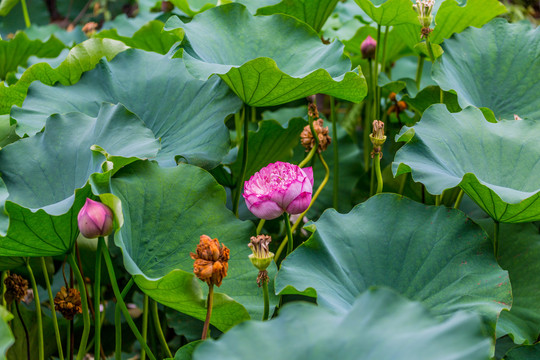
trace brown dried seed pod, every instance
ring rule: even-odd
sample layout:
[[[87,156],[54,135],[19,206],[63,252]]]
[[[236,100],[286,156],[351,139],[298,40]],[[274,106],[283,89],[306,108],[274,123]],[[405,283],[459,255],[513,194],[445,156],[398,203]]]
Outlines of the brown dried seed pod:
[[[319,119],[313,122],[313,126],[316,133],[319,141],[319,145],[318,152],[325,151],[330,144],[332,140],[329,134],[329,127],[323,127],[323,119]],[[303,130],[300,136],[301,138],[301,144],[306,148],[306,152],[309,152],[315,145],[315,140],[312,133],[311,129],[308,124]]]
[[[220,245],[218,239],[212,239],[206,235],[201,235],[199,244],[197,246],[196,253],[190,253],[191,258],[195,260],[194,265],[194,273],[200,280],[204,281],[209,285],[215,284],[219,287],[221,285],[223,278],[227,276],[228,266],[228,261],[230,257],[230,250],[223,244]]]
[[[76,314],[82,314],[82,310],[81,297],[80,292],[74,288],[70,288],[62,287],[60,291],[56,295],[54,299],[55,310],[59,312],[68,320],[72,320]]]
[[[5,286],[6,290],[4,297],[8,303],[12,303],[14,300],[19,302],[23,300],[27,293],[28,287],[28,281],[20,276],[16,274],[10,274],[4,281]]]

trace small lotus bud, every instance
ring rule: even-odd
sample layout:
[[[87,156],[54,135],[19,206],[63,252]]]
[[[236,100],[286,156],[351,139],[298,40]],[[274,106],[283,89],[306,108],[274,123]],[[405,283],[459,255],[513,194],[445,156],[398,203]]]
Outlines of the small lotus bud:
[[[271,241],[271,237],[266,235],[259,235],[256,237],[251,237],[251,241],[248,245],[254,253],[249,255],[249,258],[255,267],[261,271],[266,270],[271,263],[274,257],[273,253],[269,251],[269,244]]]
[[[112,211],[108,206],[90,199],[87,199],[83,207],[78,214],[78,226],[80,231],[83,236],[90,239],[109,235],[113,230],[113,215]]]
[[[71,288],[61,287],[61,289],[56,295],[54,299],[55,310],[59,312],[68,320],[72,320],[76,314],[82,314],[81,296],[79,291],[75,288]]]
[[[319,119],[313,122],[313,127],[317,135],[319,143],[318,151],[319,153],[327,149],[328,145],[330,145],[332,140],[329,134],[329,127],[323,127],[323,119]],[[309,152],[315,145],[315,140],[312,133],[311,128],[308,124],[302,132],[300,136],[302,145],[306,148],[306,152]]]
[[[24,299],[27,293],[28,287],[28,281],[20,276],[16,274],[11,274],[5,278],[4,282],[5,286],[5,292],[4,296],[8,304],[14,301],[20,302]]]
[[[201,235],[199,244],[197,246],[196,253],[190,253],[191,258],[195,260],[194,265],[194,273],[200,280],[204,281],[209,285],[215,284],[219,287],[221,285],[223,278],[227,276],[228,266],[228,261],[230,257],[230,250],[223,244],[220,245],[218,239],[212,239],[206,235]]]
[[[360,51],[361,49],[362,56],[363,58],[367,58],[374,59],[376,51],[377,43],[375,39],[373,39],[369,34],[366,39],[362,42]]]
[[[514,114],[514,120],[517,120],[515,121],[520,120],[524,120],[516,114]]]

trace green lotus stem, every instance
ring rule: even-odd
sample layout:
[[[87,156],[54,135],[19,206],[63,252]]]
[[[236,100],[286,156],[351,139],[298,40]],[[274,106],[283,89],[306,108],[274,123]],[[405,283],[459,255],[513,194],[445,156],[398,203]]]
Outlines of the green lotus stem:
[[[334,163],[333,192],[333,206],[336,210],[338,206],[339,182],[339,152],[337,132],[337,118],[335,110],[335,102],[334,97],[330,96],[330,107],[331,111],[330,115],[332,123],[333,148]]]
[[[370,130],[371,125],[370,120],[372,102],[366,102],[366,107],[364,115],[363,139],[364,170],[369,172],[370,164],[370,148],[372,145],[369,138]],[[371,61],[372,60],[368,59],[370,68],[371,70]]]
[[[264,321],[268,320],[269,314],[269,299],[268,284],[268,280],[264,280],[263,283],[262,287],[263,291],[264,307],[263,318],[262,316],[262,321]]]
[[[377,180],[377,185],[376,194],[378,194],[382,192],[383,188],[383,180],[381,172],[380,161],[380,155],[376,153],[373,159],[374,167]]]
[[[308,119],[311,132],[313,134],[313,138],[315,142],[315,144],[314,148],[318,150],[319,148],[319,140],[313,124],[314,120],[310,115],[308,118]]]
[[[67,336],[66,355],[67,356],[69,360],[72,360],[73,357],[71,345],[71,335],[72,331],[73,321],[71,320],[72,321],[68,321]]]
[[[374,104],[375,106],[373,110],[373,117],[371,120],[379,119],[380,107],[380,100],[378,97],[378,84],[379,62],[379,57],[381,33],[381,25],[377,25],[377,35],[376,44],[377,42],[375,57],[375,62],[374,73],[373,84]]]
[[[236,187],[235,198],[233,202],[233,210],[234,214],[238,217],[238,212],[240,197],[246,172],[247,167],[248,155],[248,136],[249,122],[245,113],[246,110],[244,108],[244,115],[242,116],[243,122],[243,147],[241,169],[240,174],[238,178]],[[252,107],[252,116],[255,117],[256,108]]]
[[[441,195],[435,195],[435,206],[440,206],[441,202]]]
[[[381,62],[381,71],[383,71],[384,73],[386,66],[386,60],[387,46],[387,42],[389,30],[390,27],[389,26],[385,26],[384,40],[383,43],[383,52]],[[379,92],[379,96],[380,98],[380,94]]]
[[[204,324],[201,340],[205,340],[207,338],[210,321],[212,312],[213,304],[213,285],[212,283],[207,286],[209,286],[209,290],[207,298],[207,313],[206,318]]]
[[[408,175],[408,173],[404,173],[403,175],[402,173],[400,184],[399,191],[399,195],[403,195],[404,190],[406,182]]]
[[[120,307],[116,306],[115,309],[115,360],[121,360],[122,356],[121,357],[122,351],[122,341],[121,314]],[[129,291],[134,283],[133,277],[129,281],[126,285],[122,291],[121,295],[122,299],[126,296]]]
[[[291,228],[291,232],[294,233],[305,216],[316,200],[327,183],[328,182],[330,173],[329,168],[323,157],[321,153],[318,153],[319,158],[325,169],[325,176],[323,180],[317,190],[313,196],[311,201],[307,209],[302,213],[300,215],[296,221]],[[280,245],[273,259],[278,259],[285,246],[288,242],[288,238],[285,238]]]
[[[313,157],[317,149],[317,147],[313,147],[308,154],[298,165],[301,168],[306,166]]]
[[[155,329],[162,348],[167,352],[168,358],[173,358],[173,356],[170,350],[164,335],[159,318],[158,305],[156,301],[152,300],[151,305],[151,309],[154,326]]]
[[[94,346],[94,357],[99,359],[99,355],[101,352],[101,316],[100,318],[101,296],[101,248],[104,241],[98,241],[96,252],[95,265],[94,295],[94,323],[95,333],[94,337],[95,341]]]
[[[417,68],[416,77],[416,82],[417,90],[420,91],[421,87],[421,81],[424,64],[425,58],[423,55],[419,55]]]
[[[260,220],[256,229],[256,235],[259,235],[260,234],[262,230],[266,220],[264,219],[260,219]]]
[[[139,342],[142,348],[144,348],[148,356],[152,360],[157,360],[144,340],[133,321],[126,306],[117,284],[113,266],[112,261],[109,254],[108,248],[105,246],[103,238],[100,238],[99,241],[102,242],[102,252],[105,262],[113,290],[115,296],[117,301],[116,306],[120,308],[127,322],[133,333]]]
[[[44,276],[45,280],[50,303],[51,307],[51,311],[53,320],[53,324],[59,358],[60,360],[64,360],[63,351],[60,333],[58,323],[56,311],[54,305],[54,297],[53,295],[44,257],[40,258],[42,272]]]
[[[21,0],[21,5],[22,7],[25,24],[25,25],[28,29],[31,25],[31,24],[30,20],[26,3],[26,0]]]
[[[0,301],[0,305],[5,307],[6,305],[6,301],[4,296],[6,291],[6,287],[4,282],[8,275],[8,271],[6,270],[5,270],[1,272],[0,281],[0,294],[1,298]]]
[[[26,258],[26,267],[29,274],[34,295],[35,304],[36,308],[36,312],[38,332],[38,345],[39,349],[38,354],[40,360],[44,360],[44,344],[43,331],[42,318],[41,307],[38,290],[37,284],[31,267],[29,262],[29,258]]]
[[[15,303],[15,308],[24,331],[25,335],[26,342],[27,358],[29,360],[31,359],[30,344],[30,340],[29,333],[19,308],[19,302],[16,298]]]
[[[442,88],[440,88],[440,103],[444,103],[444,90],[443,92]]]
[[[287,234],[287,237],[286,237],[288,245],[287,247],[287,251],[286,255],[290,254],[293,250],[293,239],[289,215],[286,211],[284,214],[284,218],[285,226]]]
[[[462,200],[464,193],[463,189],[460,189],[460,191],[457,197],[454,207],[454,209],[459,209],[460,204]]]
[[[494,240],[493,238],[494,244],[494,253],[496,261],[498,259],[499,249],[499,225],[500,225],[499,221],[495,220],[494,221]]]
[[[433,51],[431,47],[431,44],[429,40],[429,36],[427,36],[426,39],[426,44],[429,56],[432,63],[436,62],[435,61],[435,57]]]
[[[375,170],[374,166],[371,167],[370,184],[370,197],[374,195],[374,191],[375,185],[374,187],[375,179]],[[372,160],[373,166],[374,164],[374,160]]]
[[[76,360],[82,360],[86,354],[86,348],[90,330],[91,324],[87,297],[86,286],[83,278],[77,265],[74,253],[72,251],[68,257],[68,261],[73,271],[75,277],[79,286],[79,290],[81,294],[82,311],[83,321],[84,325],[78,352]]]
[[[150,309],[149,308],[149,302],[148,295],[144,294],[143,303],[143,309],[142,330],[142,336],[145,342],[147,341],[148,327],[148,318]],[[140,359],[142,360],[146,360],[146,353],[144,349],[141,349],[141,354]]]

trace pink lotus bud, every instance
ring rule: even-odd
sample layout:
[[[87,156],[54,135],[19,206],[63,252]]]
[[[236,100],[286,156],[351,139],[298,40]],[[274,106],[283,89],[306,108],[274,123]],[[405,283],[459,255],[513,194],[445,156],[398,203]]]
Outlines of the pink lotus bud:
[[[251,177],[250,180],[245,182],[243,196],[250,211],[259,218],[269,220],[277,218],[284,212],[291,214],[299,214],[306,210],[311,202],[313,181],[313,172],[311,167],[301,168],[293,164],[281,162],[276,162],[265,167]]]
[[[82,235],[87,238],[94,238],[109,235],[113,229],[113,214],[111,209],[105,205],[87,198],[85,204],[78,214],[78,226]]]
[[[374,59],[377,45],[377,43],[375,39],[373,39],[369,34],[366,39],[362,42],[361,47],[362,58],[369,58]]]

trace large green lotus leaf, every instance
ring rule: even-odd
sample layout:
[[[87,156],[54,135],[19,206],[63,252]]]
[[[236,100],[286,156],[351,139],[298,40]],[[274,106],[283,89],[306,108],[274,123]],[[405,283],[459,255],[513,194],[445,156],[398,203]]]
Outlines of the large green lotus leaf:
[[[431,194],[440,194],[445,190],[459,185],[476,203],[494,219],[503,222],[524,222],[540,220],[540,169],[538,139],[540,135],[540,122],[507,120],[496,123],[486,121],[481,111],[471,106],[458,113],[450,113],[444,105],[436,104],[425,110],[421,121],[411,128],[404,127],[397,137],[401,141],[409,141],[396,154],[393,165],[394,177],[410,171],[415,181],[423,183]]]
[[[188,43],[184,49],[183,58],[189,71],[195,76],[204,80],[217,73],[246,104],[259,107],[281,104],[317,93],[323,93],[354,102],[360,102],[368,92],[364,76],[349,71],[351,67],[350,61],[343,53],[343,46],[338,40],[329,45],[324,45],[315,31],[305,24],[289,16],[278,14],[267,16],[254,16],[241,4],[229,4],[208,10],[198,15],[189,23],[179,25],[184,29]],[[178,25],[178,18],[174,21],[169,20],[169,30]],[[209,32],[214,36],[208,37]]]
[[[531,346],[522,346],[514,348],[509,351],[504,358],[504,360],[536,360],[540,358],[540,343],[535,344],[537,345]]]
[[[499,238],[499,256],[498,261],[501,267],[508,271],[512,287],[513,302],[511,310],[501,312],[497,325],[497,337],[509,334],[515,344],[531,344],[535,343],[540,333],[540,291],[540,278],[530,275],[540,272],[540,236],[538,232],[538,228],[531,224],[501,224]],[[493,222],[489,219],[477,220],[491,236],[493,231]]]
[[[33,24],[30,28],[25,29],[24,32],[31,40],[37,40],[45,41],[53,35],[67,46],[71,48],[77,44],[82,42],[88,39],[82,30],[82,25],[77,25],[72,31],[67,31],[66,29],[62,28],[55,24],[50,24],[42,26],[36,25]]]
[[[97,118],[80,113],[71,113],[63,115],[53,115],[48,119],[45,131],[32,137],[26,138],[7,146],[0,151],[0,170],[9,194],[6,201],[5,209],[9,217],[9,226],[6,236],[0,239],[0,250],[3,256],[38,256],[59,255],[70,249],[77,235],[76,216],[88,192],[86,184],[92,174],[120,167],[138,158],[154,157],[159,149],[159,143],[138,117],[128,111],[121,105],[103,104]]]
[[[33,81],[38,80],[48,85],[52,85],[58,82],[65,85],[73,84],[79,80],[83,72],[93,69],[101,58],[105,57],[110,60],[119,53],[127,49],[126,45],[121,42],[110,39],[90,39],[71,49],[67,57],[60,66],[54,69],[49,64],[43,63],[35,64],[27,69],[17,83],[8,87],[4,86],[4,82],[0,82],[0,114],[9,114],[12,105],[21,106],[27,94],[28,88]],[[44,122],[49,114],[40,121]]]
[[[115,236],[115,243],[122,249],[126,270],[135,277],[135,281],[142,290],[160,303],[201,320],[206,317],[205,296],[203,290],[207,292],[207,286],[193,275],[193,261],[190,257],[190,252],[194,252],[200,236],[204,234],[218,239],[229,248],[231,257],[227,276],[220,287],[215,289],[215,302],[211,321],[214,326],[223,331],[251,316],[258,319],[262,316],[263,306],[262,290],[257,287],[256,280],[258,272],[247,257],[251,252],[247,245],[254,232],[252,222],[238,220],[225,206],[226,194],[224,188],[218,184],[212,176],[203,169],[187,164],[171,168],[161,168],[155,163],[140,161],[120,170],[111,180],[109,187],[102,188],[100,192],[111,192],[121,203],[123,214],[123,224]],[[272,306],[277,303],[277,296],[271,295]],[[269,268],[269,274],[275,274],[275,266]],[[268,285],[273,289],[273,281]]]
[[[394,194],[380,194],[357,206],[348,214],[342,214],[330,209],[308,228],[314,232],[311,238],[298,248],[283,261],[276,280],[276,291],[281,294],[294,293],[301,291],[310,296],[317,296],[317,303],[321,306],[340,311],[348,311],[359,293],[372,286],[389,286],[409,298],[421,302],[435,314],[446,316],[458,310],[467,310],[481,314],[494,332],[497,317],[503,308],[509,308],[512,300],[508,274],[499,267],[493,255],[492,245],[481,228],[469,220],[462,212],[441,207],[429,207]]]
[[[34,55],[43,58],[47,58],[56,57],[62,50],[65,46],[61,41],[52,36],[45,42],[38,40],[30,40],[24,32],[18,32],[12,40],[0,40],[0,79],[3,81],[8,73],[16,71],[18,66],[26,66],[26,62],[30,56]]]
[[[43,127],[43,119],[50,114],[59,111],[63,112],[78,111],[95,116],[102,102],[121,103],[141,118],[146,125],[161,141],[162,146],[157,158],[162,166],[175,166],[178,158],[183,158],[190,163],[209,168],[215,167],[228,152],[230,145],[229,134],[224,122],[226,116],[237,111],[241,106],[241,102],[219,78],[202,81],[193,78],[186,70],[181,59],[171,59],[167,56],[135,49],[130,49],[111,62],[101,61],[93,71],[85,73],[80,81],[72,86],[56,86],[52,87],[37,83],[32,84],[22,109],[14,108],[11,116],[17,121],[20,133],[34,133]]]
[[[20,0],[1,0],[0,3],[0,16],[6,16],[11,10],[19,1]]]
[[[418,14],[414,11],[411,0],[355,0],[359,7],[374,21],[379,25],[386,26],[394,26],[402,24],[418,24]]]
[[[6,353],[9,348],[15,341],[15,340],[6,319],[2,316],[0,316],[0,360],[6,359]],[[7,310],[3,307],[0,306],[0,312],[7,313]]]
[[[246,180],[256,172],[270,163],[278,161],[286,161],[290,159],[294,149],[298,144],[300,140],[300,134],[307,123],[304,119],[296,117],[290,120],[287,127],[282,127],[276,120],[264,120],[259,123],[259,129],[255,132],[250,132],[248,139],[248,159],[245,178]],[[241,156],[239,156],[235,162],[230,166],[234,174],[239,174],[241,169]],[[239,155],[243,150],[243,142],[240,146]]]
[[[513,119],[514,113],[523,118],[540,119],[540,42],[540,28],[535,29],[527,22],[509,24],[503,19],[496,19],[480,29],[470,28],[451,39],[445,41],[443,45],[444,53],[440,59],[433,67],[433,79],[445,90],[453,90],[457,92],[460,105],[463,108],[470,105],[492,109],[496,119]]]
[[[121,41],[130,47],[165,54],[169,51],[173,44],[182,40],[184,34],[171,32],[162,32],[164,23],[157,20],[152,20],[143,26],[130,37],[123,36],[119,35],[116,29],[112,29],[104,30],[93,36],[95,38],[109,38]]]
[[[478,317],[461,311],[444,321],[435,318],[419,303],[410,301],[389,289],[368,289],[355,300],[346,312],[338,314],[306,302],[299,302],[285,305],[277,318],[267,322],[249,321],[226,333],[218,341],[208,340],[196,347],[193,360],[230,359],[306,359],[319,360],[334,359],[351,360],[355,359],[370,360],[431,360],[436,359],[485,360],[489,358],[491,342],[482,332],[481,322]]]
[[[270,15],[278,13],[289,15],[294,17],[310,25],[316,32],[320,32],[325,22],[332,13],[338,2],[338,0],[284,0],[275,5],[259,8],[256,14],[259,15]]]

